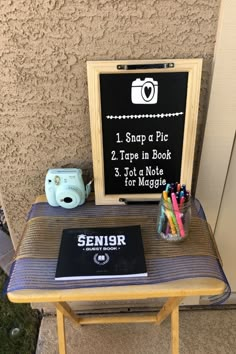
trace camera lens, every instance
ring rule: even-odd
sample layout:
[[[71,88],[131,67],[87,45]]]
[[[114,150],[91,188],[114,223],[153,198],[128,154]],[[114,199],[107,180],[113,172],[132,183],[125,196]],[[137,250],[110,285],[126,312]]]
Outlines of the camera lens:
[[[72,198],[68,197],[66,197],[65,199],[64,197],[64,202],[67,203],[71,203],[72,202]]]
[[[62,185],[62,186],[57,189],[56,192],[56,199],[59,205],[62,207],[69,209],[77,207],[79,205],[83,204],[85,200],[84,201],[85,197],[82,190],[78,188],[72,187],[70,187]]]

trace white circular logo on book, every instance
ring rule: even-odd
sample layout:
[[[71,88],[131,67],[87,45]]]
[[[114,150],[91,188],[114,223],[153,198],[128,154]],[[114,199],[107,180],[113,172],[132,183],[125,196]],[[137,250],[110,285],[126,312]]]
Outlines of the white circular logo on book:
[[[98,265],[104,265],[109,262],[110,257],[109,256],[107,253],[102,254],[96,253],[93,258],[94,262]]]

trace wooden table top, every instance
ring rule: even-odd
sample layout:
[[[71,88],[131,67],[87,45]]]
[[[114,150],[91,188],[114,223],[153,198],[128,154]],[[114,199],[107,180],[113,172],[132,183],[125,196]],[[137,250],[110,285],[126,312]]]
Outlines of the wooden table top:
[[[152,285],[137,285],[105,287],[75,289],[45,290],[36,289],[28,290],[16,290],[7,294],[10,301],[18,303],[41,302],[81,301],[96,301],[119,300],[126,300],[143,299],[163,297],[190,296],[216,295],[224,293],[225,283],[221,280],[210,278],[188,278],[179,280]]]
[[[209,277],[207,273],[206,276],[198,277],[193,278],[189,277],[177,280],[163,282],[159,282],[155,284],[135,285],[131,285],[107,286],[85,287],[69,289],[38,289],[40,288],[32,289],[25,289],[17,290],[17,286],[13,291],[9,291],[7,294],[10,301],[19,303],[40,302],[82,301],[98,301],[121,300],[129,300],[148,299],[162,297],[197,296],[210,295],[218,295],[223,294],[226,287],[226,283],[216,277]],[[37,198],[36,203],[42,203],[47,202],[44,195]]]

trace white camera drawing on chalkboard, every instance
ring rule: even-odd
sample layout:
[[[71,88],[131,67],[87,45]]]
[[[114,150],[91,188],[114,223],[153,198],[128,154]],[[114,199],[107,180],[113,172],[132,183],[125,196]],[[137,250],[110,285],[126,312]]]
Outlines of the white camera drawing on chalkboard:
[[[145,78],[143,81],[139,78],[132,82],[131,95],[131,100],[133,104],[156,104],[158,99],[158,82],[154,80],[152,79],[154,78]]]

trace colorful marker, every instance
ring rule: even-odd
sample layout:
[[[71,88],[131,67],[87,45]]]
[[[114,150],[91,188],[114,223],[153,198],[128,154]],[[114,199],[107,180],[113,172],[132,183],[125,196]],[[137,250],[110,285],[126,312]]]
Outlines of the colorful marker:
[[[180,206],[182,206],[184,204],[185,200],[184,196],[183,195],[180,199]]]
[[[175,215],[172,207],[171,199],[172,198],[168,197],[168,206],[171,218],[175,227],[177,234],[179,233],[179,230]]]
[[[174,214],[175,212],[177,222],[179,227],[181,237],[185,237],[185,233],[181,217],[181,214],[179,210],[178,204],[176,198],[175,193],[172,193],[171,196],[172,197],[172,201],[174,209]]]
[[[172,235],[175,235],[176,233],[176,231],[175,226],[173,222],[172,217],[169,210],[166,210],[165,213],[167,217],[171,230]]]
[[[166,202],[168,199],[168,195],[167,191],[163,191],[163,197]]]

